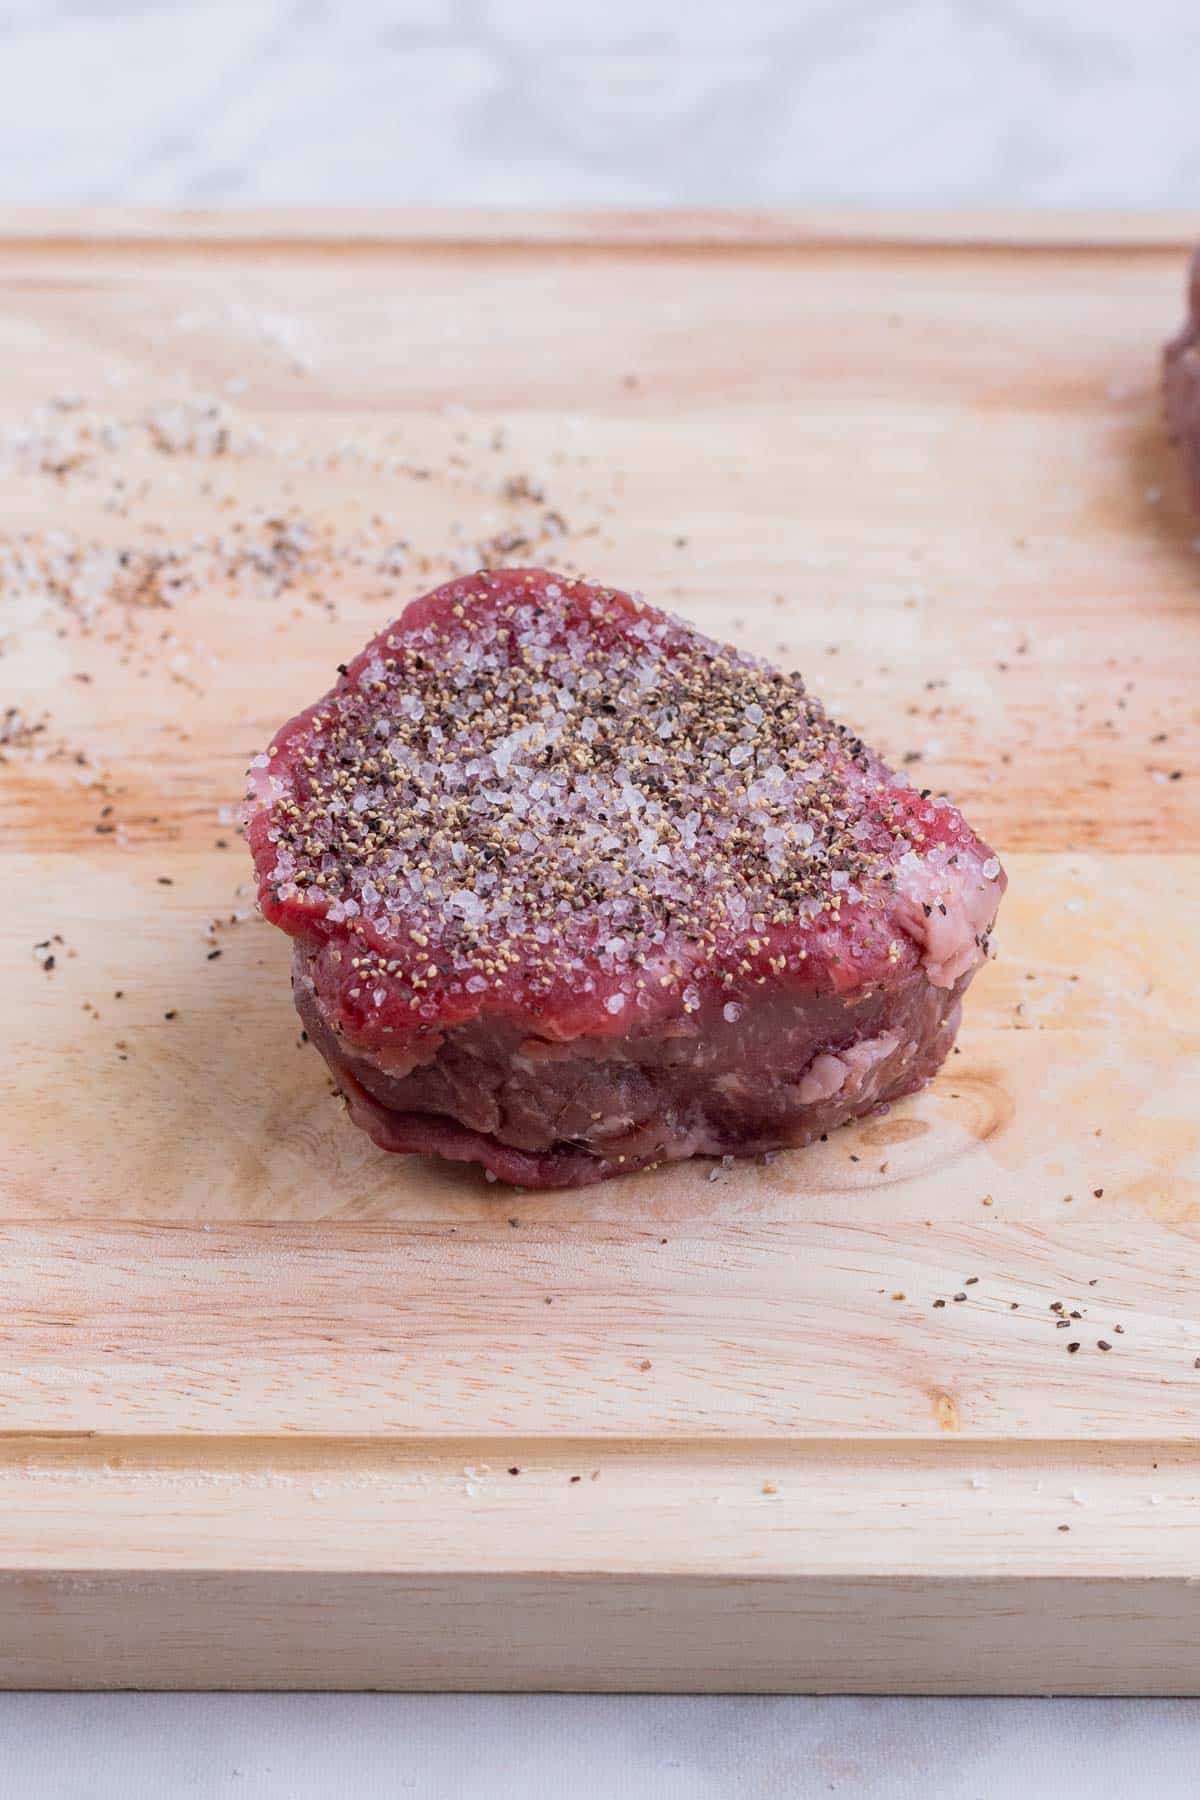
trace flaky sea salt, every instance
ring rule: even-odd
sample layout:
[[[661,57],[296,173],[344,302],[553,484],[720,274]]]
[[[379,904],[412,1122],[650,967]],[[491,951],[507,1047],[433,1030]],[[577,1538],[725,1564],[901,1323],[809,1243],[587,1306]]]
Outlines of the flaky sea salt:
[[[312,723],[297,811],[275,815],[273,842],[295,847],[288,890],[338,925],[365,914],[362,979],[367,994],[378,958],[387,962],[388,991],[421,1019],[437,1019],[445,995],[532,990],[540,1005],[558,981],[612,1017],[659,1012],[666,992],[675,1014],[700,1015],[709,1004],[732,1026],[745,1014],[724,976],[742,957],[746,976],[765,982],[799,974],[812,951],[809,931],[846,933],[865,964],[878,955],[893,871],[938,872],[938,898],[959,886],[948,863],[974,840],[939,801],[915,795],[897,806],[897,789],[856,741],[832,725],[795,680],[654,613],[632,614],[627,601],[579,600],[567,579],[507,581],[494,601],[473,576],[418,625],[386,633]],[[292,743],[274,766],[294,774]]]

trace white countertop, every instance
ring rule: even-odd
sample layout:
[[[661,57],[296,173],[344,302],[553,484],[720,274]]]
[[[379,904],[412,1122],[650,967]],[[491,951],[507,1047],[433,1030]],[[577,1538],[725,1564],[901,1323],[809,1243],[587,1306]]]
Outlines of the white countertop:
[[[1200,199],[1200,9],[1195,0],[882,0],[612,0],[588,9],[555,0],[216,0],[0,0],[0,202],[677,204],[798,203],[1188,206]],[[613,1800],[841,1794],[891,1800],[991,1800],[1066,1789],[1094,1800],[1196,1796],[1200,1702],[498,1697],[0,1696],[0,1748],[6,1793],[49,1800],[164,1800],[176,1795],[279,1800],[407,1795],[463,1800],[583,1793]]]
[[[1091,1800],[1196,1800],[1200,1704],[1189,1701],[951,1700],[529,1696],[163,1695],[42,1695],[0,1696],[0,1735],[5,1793],[21,1800],[390,1800],[584,1800],[858,1800],[1029,1800],[1030,1796],[1069,1794]]]
[[[1200,10],[1193,0],[694,0],[613,0],[587,7],[560,0],[31,0],[0,0],[0,200],[195,203],[291,202],[589,204],[875,203],[1194,205],[1200,190]]]

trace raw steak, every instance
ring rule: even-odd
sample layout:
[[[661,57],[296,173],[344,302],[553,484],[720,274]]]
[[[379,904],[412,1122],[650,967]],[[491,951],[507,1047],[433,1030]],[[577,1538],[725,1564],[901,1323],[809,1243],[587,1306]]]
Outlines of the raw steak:
[[[306,1028],[334,1072],[354,1118],[382,1147],[481,1162],[494,1176],[528,1188],[580,1185],[661,1160],[794,1146],[923,1084],[952,1045],[964,990],[983,959],[1004,881],[999,863],[950,804],[916,792],[806,693],[804,684],[620,592],[536,570],[504,570],[457,580],[413,604],[356,658],[326,697],[285,726],[250,768],[247,822],[264,914],[295,938],[294,993]]]
[[[1171,431],[1182,447],[1195,500],[1200,507],[1200,250],[1192,258],[1189,288],[1189,319],[1177,336],[1167,345],[1164,355],[1164,388],[1168,423]]]

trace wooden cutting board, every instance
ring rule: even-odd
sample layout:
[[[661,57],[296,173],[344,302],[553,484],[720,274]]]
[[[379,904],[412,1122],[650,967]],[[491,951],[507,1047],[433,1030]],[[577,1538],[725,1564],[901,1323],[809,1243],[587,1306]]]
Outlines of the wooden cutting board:
[[[870,219],[722,216],[9,216],[0,239],[0,677],[5,1029],[0,1236],[0,1680],[7,1684],[1183,1692],[1200,1689],[1200,957],[1200,534],[1160,425],[1157,350],[1181,315],[1184,248],[1200,219]],[[290,1009],[286,943],[251,914],[234,814],[246,761],[406,599],[480,556],[585,569],[791,666],[918,780],[953,791],[1011,871],[995,961],[972,989],[959,1051],[930,1091],[809,1151],[729,1168],[701,1162],[575,1193],[523,1196],[424,1160],[386,1158],[348,1125]]]

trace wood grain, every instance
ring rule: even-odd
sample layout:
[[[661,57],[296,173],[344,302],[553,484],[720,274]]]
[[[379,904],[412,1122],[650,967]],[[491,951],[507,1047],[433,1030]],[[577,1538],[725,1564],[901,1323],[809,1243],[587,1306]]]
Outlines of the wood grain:
[[[0,1401],[9,1430],[140,1433],[205,1432],[487,1436],[538,1435],[643,1436],[655,1442],[736,1435],[767,1440],[849,1435],[936,1438],[949,1432],[1017,1440],[1141,1437],[1187,1441],[1194,1435],[1200,1326],[1194,1322],[1200,1233],[1151,1223],[1059,1229],[887,1220],[830,1226],[727,1218],[701,1223],[673,1221],[667,1239],[644,1219],[622,1225],[469,1223],[377,1226],[111,1226],[9,1227],[1,1233],[9,1355],[0,1371]],[[1053,1303],[1086,1313],[1060,1331]]]
[[[1158,417],[1157,346],[1177,321],[1190,220],[699,215],[28,215],[0,219],[2,542],[187,545],[242,521],[301,516],[347,553],[274,600],[213,572],[172,604],[87,618],[8,573],[0,625],[3,702],[45,729],[0,751],[6,1058],[0,1143],[0,1606],[3,1683],[1194,1691],[1200,1362],[1200,967],[1193,949],[1200,916],[1200,542]],[[245,852],[229,822],[247,759],[388,614],[518,517],[503,484],[532,471],[557,515],[556,560],[626,585],[792,667],[917,779],[953,791],[1010,867],[997,959],[972,990],[959,1051],[928,1092],[805,1153],[726,1171],[693,1164],[574,1194],[518,1196],[436,1163],[383,1157],[348,1126],[289,1007],[286,945],[249,913]],[[30,466],[9,434],[73,392],[123,425],[120,505],[102,458],[58,476]],[[137,421],[176,396],[216,395],[249,454],[163,457]],[[407,545],[407,569],[384,580],[359,550],[378,514]]]

